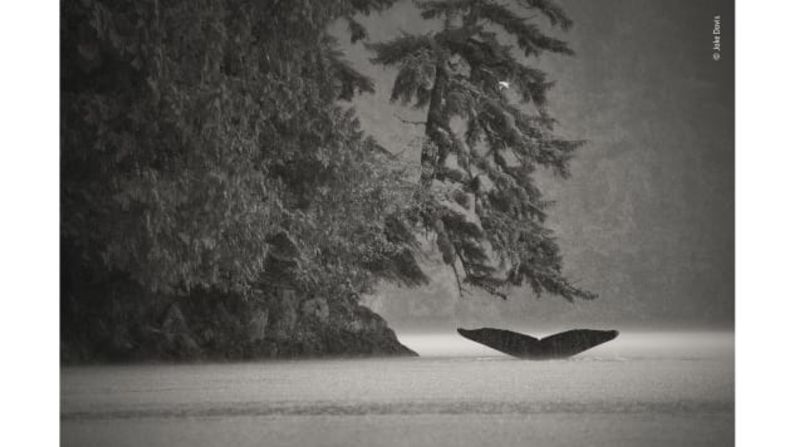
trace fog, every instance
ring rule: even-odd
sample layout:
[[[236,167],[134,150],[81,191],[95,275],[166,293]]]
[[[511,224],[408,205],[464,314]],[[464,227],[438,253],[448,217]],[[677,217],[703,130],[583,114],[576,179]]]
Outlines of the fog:
[[[574,360],[589,359],[610,359],[614,360],[648,358],[689,359],[716,359],[733,357],[734,336],[732,332],[683,330],[675,331],[647,331],[631,330],[622,332],[616,339],[604,344],[597,346],[574,358]],[[505,356],[499,352],[460,336],[452,331],[422,332],[407,331],[399,336],[401,342],[415,351],[422,357],[495,356]],[[554,334],[554,330],[539,330],[535,327],[514,328],[540,338]]]
[[[546,70],[556,83],[550,94],[550,108],[564,136],[589,140],[572,163],[572,178],[565,180],[542,174],[538,181],[549,198],[558,202],[550,211],[549,224],[557,233],[569,276],[579,284],[601,295],[596,301],[571,304],[557,297],[536,297],[527,290],[514,290],[508,302],[473,291],[460,297],[450,273],[439,267],[429,287],[408,290],[387,285],[365,301],[400,331],[473,325],[529,324],[533,327],[563,325],[613,325],[640,328],[732,327],[734,318],[733,217],[733,24],[724,19],[734,16],[730,1],[564,0],[559,1],[576,23],[565,37],[577,53],[576,57],[544,56],[529,62]],[[362,44],[346,44],[344,25],[335,29],[352,64],[375,80],[376,94],[360,96],[355,102],[363,127],[394,153],[401,153],[406,162],[418,164],[417,142],[423,128],[400,120],[422,120],[422,112],[397,105],[387,105],[394,72],[369,64],[370,54]],[[430,31],[431,25],[421,19],[409,0],[403,1],[387,12],[364,19],[372,41],[387,40],[401,32]],[[714,62],[710,46],[714,15],[722,14],[722,60]]]

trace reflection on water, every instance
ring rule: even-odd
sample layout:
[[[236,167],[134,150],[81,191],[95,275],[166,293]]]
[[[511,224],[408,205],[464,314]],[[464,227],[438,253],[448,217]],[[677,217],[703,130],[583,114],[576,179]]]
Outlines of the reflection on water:
[[[536,362],[513,359],[452,334],[401,335],[400,339],[425,357],[419,358],[323,360],[228,364],[67,368],[61,372],[63,445],[411,445],[605,445],[731,445],[733,438],[733,335],[724,333],[624,333],[617,339],[571,359]]]

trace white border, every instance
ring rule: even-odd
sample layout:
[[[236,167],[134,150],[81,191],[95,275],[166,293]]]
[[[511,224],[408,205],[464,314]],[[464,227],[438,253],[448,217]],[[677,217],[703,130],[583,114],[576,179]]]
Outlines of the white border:
[[[59,445],[59,297],[58,270],[59,222],[59,124],[58,109],[59,87],[59,2],[0,2],[0,130],[0,211],[0,254],[2,258],[0,303],[0,336],[2,363],[0,411],[2,445]]]
[[[790,2],[754,1],[744,0],[737,3],[737,159],[737,402],[737,446],[790,446],[794,437],[791,404],[794,397],[791,344],[794,313],[792,285],[794,216],[793,211],[794,146],[791,133],[794,128],[792,81],[794,77],[791,60],[791,22],[794,9]]]
[[[57,2],[1,2],[0,7],[0,45],[3,61],[0,76],[0,118],[3,145],[0,149],[0,255],[2,259],[2,321],[0,325],[3,365],[2,369],[3,399],[0,405],[3,445],[57,445],[59,420],[58,311],[58,45],[59,15]],[[794,310],[791,284],[794,251],[792,207],[794,161],[791,131],[794,127],[791,51],[790,23],[794,10],[790,2],[741,0],[737,6],[737,265],[737,446],[757,446],[792,445],[791,404],[794,399],[794,372],[791,368]]]

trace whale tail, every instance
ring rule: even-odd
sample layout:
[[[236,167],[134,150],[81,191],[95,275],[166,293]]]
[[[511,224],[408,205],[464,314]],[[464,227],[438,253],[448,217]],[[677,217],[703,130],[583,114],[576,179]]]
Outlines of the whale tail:
[[[466,338],[496,350],[515,357],[527,359],[545,359],[564,358],[572,356],[614,339],[620,334],[617,330],[607,330],[575,329],[562,332],[540,339],[524,334],[502,329],[484,328],[468,330],[458,327],[458,333]]]

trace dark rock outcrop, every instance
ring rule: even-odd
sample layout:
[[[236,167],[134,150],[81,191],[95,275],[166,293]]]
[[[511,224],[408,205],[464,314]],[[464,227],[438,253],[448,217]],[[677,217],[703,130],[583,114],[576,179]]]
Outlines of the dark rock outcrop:
[[[337,356],[395,356],[416,354],[401,344],[383,319],[369,309],[360,305],[354,297],[308,298],[291,289],[280,287],[270,290],[254,299],[228,294],[196,291],[185,297],[150,296],[130,283],[128,292],[87,301],[92,307],[73,306],[62,315],[61,358],[63,364],[119,362],[270,359]]]
[[[562,332],[540,339],[523,334],[506,330],[490,328],[485,328],[469,330],[459,328],[458,333],[466,338],[512,356],[525,359],[550,359],[570,357],[618,337],[618,330],[600,330],[578,329]]]

